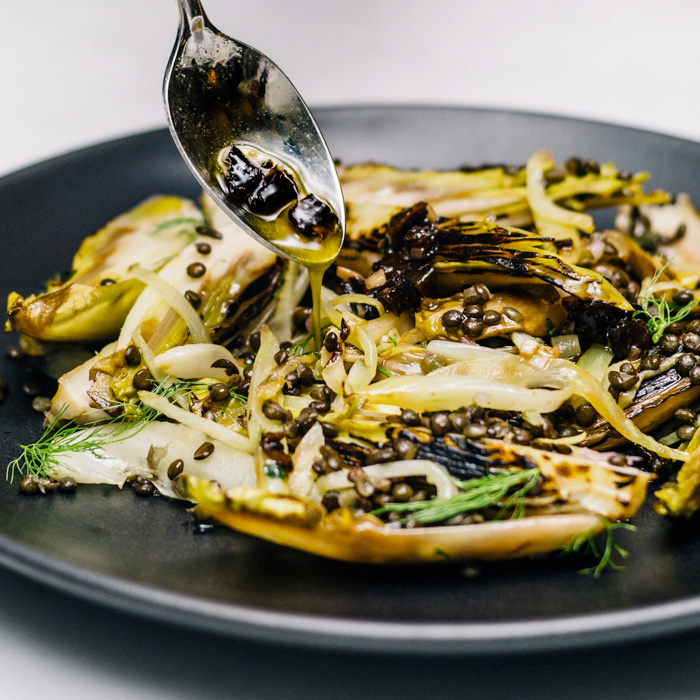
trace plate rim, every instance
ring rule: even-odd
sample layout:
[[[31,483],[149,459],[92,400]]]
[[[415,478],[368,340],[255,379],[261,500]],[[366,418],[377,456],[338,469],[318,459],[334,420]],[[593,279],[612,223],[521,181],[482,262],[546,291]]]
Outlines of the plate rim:
[[[680,633],[700,626],[700,594],[672,601],[631,607],[616,611],[503,622],[415,622],[347,619],[338,617],[266,610],[233,603],[218,602],[200,597],[171,591],[77,565],[0,533],[0,565],[52,588],[129,614],[224,635],[317,648],[360,651],[379,651],[406,654],[486,655],[509,652],[519,653],[586,648]],[[699,141],[633,126],[565,115],[493,107],[441,104],[358,104],[312,106],[314,115],[319,117],[332,112],[405,111],[470,112],[519,116],[600,126],[700,146]],[[0,189],[44,170],[125,142],[156,138],[168,133],[167,127],[156,127],[89,144],[22,167],[0,176]]]

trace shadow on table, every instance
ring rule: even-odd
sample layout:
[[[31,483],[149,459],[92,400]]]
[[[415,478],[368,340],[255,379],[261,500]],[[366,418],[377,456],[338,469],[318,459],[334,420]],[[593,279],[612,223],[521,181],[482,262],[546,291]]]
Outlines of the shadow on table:
[[[166,697],[205,700],[234,697],[238,700],[301,697],[307,700],[338,700],[381,697],[411,699],[484,697],[495,700],[565,697],[569,700],[603,698],[667,699],[700,696],[700,679],[695,669],[700,653],[700,636],[687,634],[646,642],[575,652],[489,657],[402,657],[292,648],[227,638],[138,618],[102,607],[47,588],[3,569],[0,573],[0,627],[36,643],[37,651],[85,664],[116,683],[128,673],[129,681]]]

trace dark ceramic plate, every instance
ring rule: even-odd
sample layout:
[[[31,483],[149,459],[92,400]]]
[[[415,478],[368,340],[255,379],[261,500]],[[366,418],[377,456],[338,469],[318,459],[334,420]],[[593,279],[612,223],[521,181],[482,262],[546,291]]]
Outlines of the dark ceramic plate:
[[[639,530],[619,538],[630,551],[627,570],[595,579],[577,574],[586,559],[553,557],[535,561],[497,563],[481,567],[480,576],[467,576],[461,566],[371,568],[326,561],[222,529],[198,535],[182,505],[160,498],[144,499],[106,486],[81,487],[74,496],[22,497],[17,485],[0,482],[0,562],[45,583],[124,610],[230,634],[327,647],[464,653],[582,646],[672,632],[700,625],[700,539],[692,528],[678,528],[646,511],[638,519]],[[319,109],[317,113],[333,154],[347,162],[378,160],[402,166],[445,168],[488,162],[523,163],[535,149],[550,148],[560,160],[574,154],[616,162],[621,169],[652,171],[651,185],[689,193],[700,202],[700,144],[609,125],[545,116],[483,110],[403,108]],[[150,194],[165,193],[198,196],[198,189],[165,131],[156,131],[96,146],[24,170],[0,181],[1,297],[13,289],[26,294],[38,289],[46,278],[69,267],[71,255],[83,237]],[[2,354],[0,374],[11,382],[10,395],[0,406],[0,463],[5,464],[18,454],[18,445],[38,437],[41,421],[20,389],[30,375],[42,379],[38,367],[5,359]]]

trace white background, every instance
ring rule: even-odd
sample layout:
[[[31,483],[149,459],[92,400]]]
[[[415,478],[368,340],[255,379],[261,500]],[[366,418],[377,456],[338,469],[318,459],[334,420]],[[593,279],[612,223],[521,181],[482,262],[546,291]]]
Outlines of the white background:
[[[420,103],[500,107],[562,114],[632,125],[700,140],[700,1],[602,0],[545,2],[514,0],[460,2],[456,0],[207,0],[205,9],[218,28],[266,52],[281,65],[312,106],[366,103]],[[238,698],[462,698],[470,695],[494,698],[699,698],[700,682],[694,669],[700,648],[696,635],[584,654],[553,655],[484,661],[401,661],[280,649],[228,640],[142,621],[70,598],[0,570],[0,698],[4,700]],[[86,144],[164,125],[160,93],[163,72],[175,37],[177,14],[173,0],[0,0],[0,174]]]

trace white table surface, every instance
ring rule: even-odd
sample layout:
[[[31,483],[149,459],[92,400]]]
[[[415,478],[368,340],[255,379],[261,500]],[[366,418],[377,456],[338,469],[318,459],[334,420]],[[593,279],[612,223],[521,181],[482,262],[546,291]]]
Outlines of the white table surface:
[[[312,106],[366,103],[418,103],[488,106],[571,115],[641,127],[700,140],[700,87],[697,31],[700,24],[700,3],[690,0],[661,3],[648,0],[561,0],[557,2],[426,0],[301,0],[206,0],[208,14],[217,27],[266,52],[282,66]],[[594,651],[480,660],[397,659],[289,649],[212,636],[135,618],[75,599],[0,568],[0,700],[103,700],[261,698],[464,698],[700,698],[700,633]],[[172,0],[28,0],[22,3],[3,0],[1,8],[0,81],[3,90],[0,136],[0,175],[83,145],[165,125],[160,93],[163,70],[175,36],[177,11]]]

